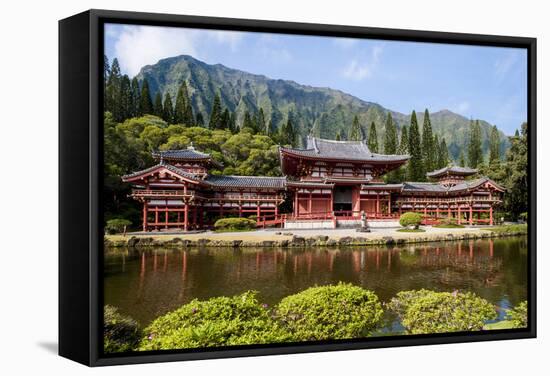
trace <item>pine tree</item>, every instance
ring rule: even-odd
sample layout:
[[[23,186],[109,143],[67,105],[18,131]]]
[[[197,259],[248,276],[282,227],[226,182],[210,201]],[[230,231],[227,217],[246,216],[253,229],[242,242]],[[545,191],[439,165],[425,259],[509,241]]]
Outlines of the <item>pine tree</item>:
[[[409,135],[408,152],[410,156],[410,160],[408,162],[408,167],[407,176],[409,180],[414,181],[424,181],[425,179],[421,146],[420,143],[420,136],[418,127],[417,118],[415,111],[413,110],[411,117],[411,122],[410,126]]]
[[[106,85],[110,74],[110,66],[108,58],[105,54],[104,56],[104,73],[103,71],[104,77],[104,85]]]
[[[160,92],[158,90],[155,96],[155,99],[153,103],[153,111],[154,115],[155,115],[162,118],[163,112],[162,97]]]
[[[132,95],[131,106],[131,113],[130,117],[136,117],[140,115],[140,111],[139,109],[141,98],[140,88],[139,83],[136,77],[134,77],[131,82],[131,91]]]
[[[280,144],[285,145],[289,145],[294,146],[296,142],[295,131],[290,116],[285,124],[284,122],[280,129],[279,136]]]
[[[437,168],[443,168],[447,166],[449,162],[449,157],[448,150],[445,138],[442,138],[442,139],[439,145],[439,150],[437,162]]]
[[[214,98],[214,99],[210,116],[209,127],[211,129],[220,129],[221,123],[221,113],[222,115],[221,101],[220,97],[218,93],[217,92]]]
[[[481,129],[480,125],[478,120],[470,122],[470,134],[468,146],[468,163],[469,167],[473,168],[477,168],[481,164],[483,159],[482,152]]]
[[[490,150],[489,161],[491,164],[496,162],[500,162],[500,138],[498,130],[496,126],[493,126],[491,131],[490,140]]]
[[[263,108],[260,108],[260,109],[257,114],[256,124],[257,132],[260,133],[264,134],[268,134],[268,132],[264,113]]]
[[[385,125],[384,148],[384,154],[397,154],[397,131],[395,123],[393,121],[391,114],[388,112],[386,119]]]
[[[230,114],[229,123],[229,129],[232,133],[236,133],[238,132],[238,128],[236,122],[236,116],[235,112],[231,112]]]
[[[372,122],[369,129],[368,142],[368,146],[371,152],[376,153],[378,153],[378,140],[375,122]]]
[[[220,118],[220,129],[230,129],[230,117],[229,110],[226,108],[225,108]]]
[[[149,85],[147,79],[144,79],[142,84],[140,96],[140,115],[151,114],[153,114],[153,105],[150,93]]]
[[[350,141],[361,141],[363,138],[362,134],[361,129],[357,115],[355,115],[351,126],[350,132],[348,137]]]
[[[408,145],[409,139],[408,132],[408,128],[405,124],[402,128],[401,133],[400,143],[397,152],[400,155],[406,155],[408,152]]]
[[[121,80],[120,95],[120,99],[121,117],[120,121],[133,117],[132,100],[132,92],[131,83],[128,76],[124,75]]]
[[[110,68],[109,75],[105,89],[105,97],[104,106],[106,111],[110,111],[115,121],[119,122],[123,120],[123,110],[122,106],[121,85],[122,76],[120,70],[120,68],[117,57],[116,59],[115,57]]]
[[[196,125],[201,127],[204,126],[204,118],[201,112],[198,112],[196,118]]]
[[[184,94],[181,85],[177,92],[175,105],[173,113],[174,124],[184,124],[185,114],[185,110],[186,106]]]
[[[181,91],[183,99],[184,106],[183,107],[183,116],[182,114],[183,123],[187,125],[191,126],[195,124],[195,122],[192,105],[190,100],[187,86],[186,82],[183,82],[181,86]]]
[[[247,128],[253,132],[254,132],[254,124],[252,120],[252,118],[249,111],[247,110],[246,110],[243,117],[243,121],[240,129]]]
[[[439,145],[434,144],[432,127],[429,115],[428,109],[425,109],[423,125],[422,134],[422,151],[424,172],[429,172],[435,170],[435,158],[437,155],[437,151],[436,146],[439,147]]]
[[[164,101],[163,106],[162,119],[169,123],[173,123],[173,110],[174,112],[172,100],[170,94],[166,92]]]
[[[465,160],[464,153],[462,150],[459,157],[459,159],[458,163],[460,167],[465,167],[466,165]]]

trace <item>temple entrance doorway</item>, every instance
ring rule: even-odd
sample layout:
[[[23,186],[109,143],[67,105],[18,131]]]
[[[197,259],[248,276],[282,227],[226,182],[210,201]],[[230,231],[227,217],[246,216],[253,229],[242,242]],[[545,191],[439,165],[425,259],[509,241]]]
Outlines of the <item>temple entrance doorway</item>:
[[[352,212],[352,186],[336,186],[334,190],[333,210],[337,216],[338,212]],[[341,213],[346,214],[348,213]]]

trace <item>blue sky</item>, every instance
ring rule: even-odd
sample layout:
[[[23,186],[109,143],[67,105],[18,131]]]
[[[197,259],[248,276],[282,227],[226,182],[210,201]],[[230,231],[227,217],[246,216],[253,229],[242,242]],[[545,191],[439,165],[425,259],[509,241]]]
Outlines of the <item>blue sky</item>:
[[[145,65],[154,63],[163,58],[186,54],[211,64],[219,63],[237,69],[278,79],[288,79],[302,84],[341,90],[364,100],[378,103],[384,107],[407,114],[413,110],[422,111],[427,107],[432,113],[446,108],[470,118],[487,120],[510,135],[527,119],[527,51],[521,49],[438,44],[275,34],[109,24],[105,30],[105,52],[109,59],[118,58],[122,71],[132,77]]]

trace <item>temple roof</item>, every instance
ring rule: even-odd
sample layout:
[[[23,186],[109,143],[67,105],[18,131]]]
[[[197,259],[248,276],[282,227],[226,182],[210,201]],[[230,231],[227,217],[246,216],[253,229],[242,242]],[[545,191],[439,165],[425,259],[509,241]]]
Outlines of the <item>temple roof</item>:
[[[476,174],[479,170],[465,167],[453,166],[449,166],[430,172],[429,171],[426,175],[431,178],[435,178],[443,176],[451,175],[470,176]]]
[[[195,149],[192,144],[185,149],[172,150],[156,151],[152,152],[152,156],[156,159],[163,160],[184,162],[187,161],[207,161],[217,166],[221,166],[221,164],[213,159],[210,154],[200,152]]]
[[[329,140],[308,136],[305,150],[304,149],[280,147],[281,152],[285,152],[299,156],[310,158],[319,159],[347,160],[377,162],[404,162],[409,159],[409,155],[391,155],[379,154],[371,152],[364,141],[339,141]]]
[[[185,171],[179,168],[164,162],[165,161],[161,161],[160,163],[150,167],[143,170],[138,171],[122,176],[122,181],[128,181],[135,177],[145,175],[153,172],[159,169],[164,168],[182,177],[192,180],[199,180],[196,175]]]
[[[286,177],[270,177],[248,176],[219,175],[209,175],[204,181],[212,186],[220,187],[243,188],[263,188],[284,189],[286,184]]]

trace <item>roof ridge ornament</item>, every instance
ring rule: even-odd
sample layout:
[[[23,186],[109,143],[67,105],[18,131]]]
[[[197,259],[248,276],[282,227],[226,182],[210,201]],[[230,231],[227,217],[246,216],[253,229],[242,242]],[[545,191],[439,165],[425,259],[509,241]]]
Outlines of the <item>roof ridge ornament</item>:
[[[189,150],[190,150],[194,151],[195,149],[193,145],[193,144],[192,140],[187,148]]]

